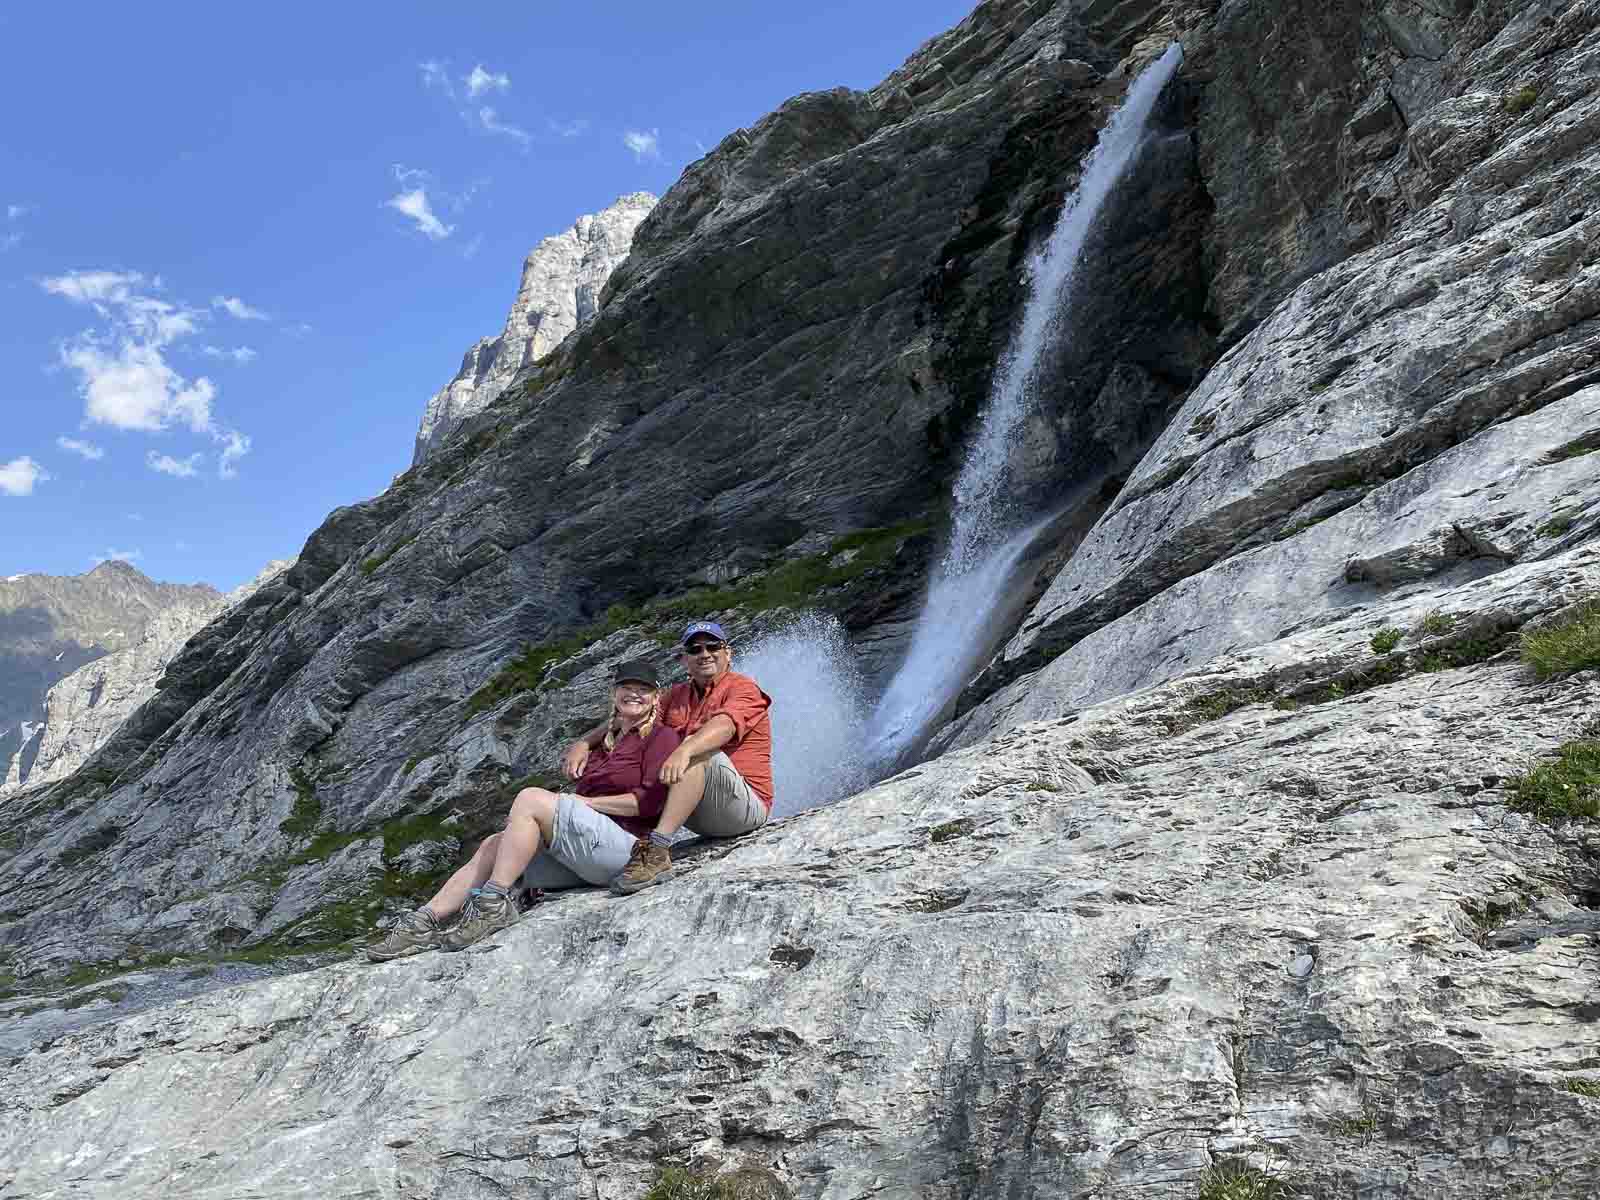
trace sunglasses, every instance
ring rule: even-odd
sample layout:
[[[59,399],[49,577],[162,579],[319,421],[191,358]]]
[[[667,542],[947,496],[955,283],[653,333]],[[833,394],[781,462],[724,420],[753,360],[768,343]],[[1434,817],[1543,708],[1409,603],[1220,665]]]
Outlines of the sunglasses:
[[[684,645],[683,654],[691,656],[708,652],[714,654],[724,649],[726,643],[714,641],[700,641]]]

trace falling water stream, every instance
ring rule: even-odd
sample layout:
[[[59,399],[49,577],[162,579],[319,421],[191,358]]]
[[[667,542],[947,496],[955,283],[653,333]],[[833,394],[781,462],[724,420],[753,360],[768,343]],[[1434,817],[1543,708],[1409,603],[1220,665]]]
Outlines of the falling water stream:
[[[869,722],[869,758],[880,771],[892,770],[917,751],[973,672],[990,653],[1008,617],[1016,569],[1049,517],[1028,522],[1011,501],[1013,456],[1024,421],[1033,407],[1049,351],[1068,333],[1080,258],[1096,219],[1138,153],[1158,97],[1182,61],[1182,48],[1176,42],[1132,84],[1121,107],[1106,125],[1047,243],[1028,262],[1030,293],[1019,328],[995,372],[989,402],[954,487],[953,526],[949,546],[936,571],[906,659],[879,702]]]

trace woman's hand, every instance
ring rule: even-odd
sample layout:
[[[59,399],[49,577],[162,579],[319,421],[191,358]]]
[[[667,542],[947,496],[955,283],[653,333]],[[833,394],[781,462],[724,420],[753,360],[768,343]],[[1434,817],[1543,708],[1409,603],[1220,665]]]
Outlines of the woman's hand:
[[[591,749],[586,740],[580,740],[573,743],[567,750],[563,758],[562,769],[566,776],[571,779],[577,779],[581,776],[590,756]]]
[[[661,783],[671,786],[680,781],[687,773],[693,764],[693,758],[687,743],[682,743],[670,753],[661,766],[658,777]]]

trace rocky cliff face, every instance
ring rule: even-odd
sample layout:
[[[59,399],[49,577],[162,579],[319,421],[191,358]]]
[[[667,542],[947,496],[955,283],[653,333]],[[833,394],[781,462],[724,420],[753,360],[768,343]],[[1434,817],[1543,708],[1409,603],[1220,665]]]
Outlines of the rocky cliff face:
[[[156,613],[215,601],[219,595],[212,587],[155,583],[126,563],[111,560],[81,576],[59,577],[25,573],[0,579],[0,764],[10,765],[44,720],[44,698],[50,687],[87,663],[136,643]]]
[[[643,222],[598,314],[378,499],[333,513],[292,568],[194,637],[151,698],[73,778],[19,795],[0,867],[0,936],[14,980],[0,1155],[11,1194],[546,1195],[635,1200],[660,1162],[762,1166],[796,1197],[1192,1197],[1210,1170],[1256,1171],[1291,1196],[1590,1198],[1600,1187],[1591,1141],[1600,859],[1593,821],[1538,819],[1519,806],[1519,778],[1564,743],[1599,737],[1595,669],[1538,677],[1518,659],[1519,636],[1581,618],[1599,592],[1600,382],[1593,359],[1600,3],[1010,3],[986,3],[871,92],[801,95],[695,164]],[[685,613],[720,612],[752,629],[787,606],[830,606],[881,666],[894,662],[944,519],[943,497],[1025,287],[1021,272],[1126,81],[1175,34],[1190,51],[1127,193],[1094,250],[1102,302],[1084,315],[1028,436],[1023,489],[1038,504],[1077,498],[1037,563],[1037,603],[968,693],[941,756],[855,796],[697,855],[671,884],[631,900],[564,896],[472,954],[320,969],[170,1004],[179,976],[279,956],[344,954],[369,925],[428,891],[594,701],[610,661],[646,652]]]
[[[32,726],[0,782],[0,798],[23,787],[65,778],[78,769],[115,731],[128,715],[154,695],[156,684],[171,659],[193,635],[219,613],[240,602],[292,564],[287,559],[271,563],[255,579],[224,595],[207,588],[181,594],[151,616],[135,643],[84,666],[51,687],[45,698],[45,720]]]
[[[656,203],[656,196],[640,192],[626,195],[598,213],[580,217],[571,229],[544,239],[526,258],[517,294],[502,334],[480,340],[467,352],[456,377],[431,399],[424,413],[416,441],[413,464],[421,464],[463,421],[483,410],[510,385],[518,372],[546,357],[553,348],[598,311],[602,291],[613,270],[627,257],[635,230]]]

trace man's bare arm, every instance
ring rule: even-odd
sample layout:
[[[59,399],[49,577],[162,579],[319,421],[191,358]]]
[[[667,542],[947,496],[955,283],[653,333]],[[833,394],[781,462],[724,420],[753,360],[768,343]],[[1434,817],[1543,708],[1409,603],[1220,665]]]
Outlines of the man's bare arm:
[[[562,767],[564,774],[571,779],[576,779],[581,776],[591,751],[602,744],[607,730],[607,723],[601,723],[578,738],[567,750],[563,756]]]

